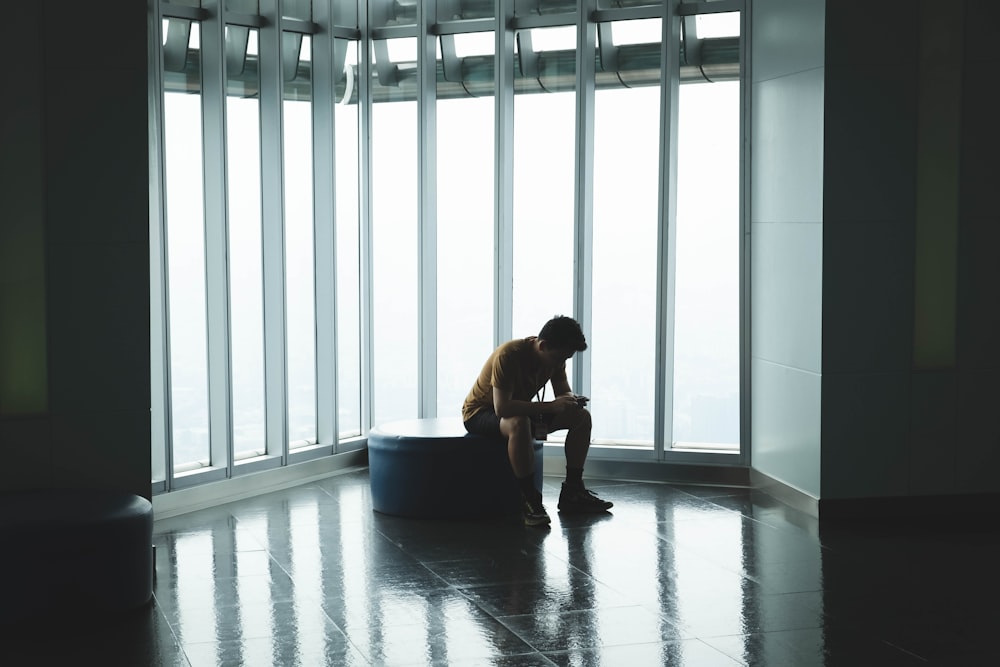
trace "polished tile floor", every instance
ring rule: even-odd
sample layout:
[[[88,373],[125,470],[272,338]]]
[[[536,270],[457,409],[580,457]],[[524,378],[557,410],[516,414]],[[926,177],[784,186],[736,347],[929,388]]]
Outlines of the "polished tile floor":
[[[999,665],[1000,539],[993,523],[928,521],[824,526],[760,493],[746,489],[589,480],[589,485],[616,504],[612,514],[586,518],[559,517],[554,508],[560,480],[546,477],[545,495],[554,520],[550,530],[525,529],[516,517],[467,522],[400,519],[372,512],[366,469],[155,523],[156,563],[155,601],[143,610],[110,620],[75,616],[0,633],[0,665],[79,664],[120,665],[604,665],[628,667],[650,665]]]

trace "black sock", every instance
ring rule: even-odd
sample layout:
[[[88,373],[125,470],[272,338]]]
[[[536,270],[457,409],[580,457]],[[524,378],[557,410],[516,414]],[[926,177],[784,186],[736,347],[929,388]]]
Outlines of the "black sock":
[[[530,500],[537,499],[540,495],[534,483],[534,475],[533,473],[522,478],[518,478],[518,482],[519,488],[523,497]]]
[[[575,468],[567,466],[566,469],[566,485],[576,488],[580,488],[584,487],[582,478],[583,468]]]

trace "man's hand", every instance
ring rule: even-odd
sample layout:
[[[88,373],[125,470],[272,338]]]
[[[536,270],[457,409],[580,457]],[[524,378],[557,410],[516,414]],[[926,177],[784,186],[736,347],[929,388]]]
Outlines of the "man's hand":
[[[578,401],[579,397],[572,394],[565,394],[552,401],[553,411],[555,414],[559,414],[569,410],[576,410],[581,408],[583,406]]]

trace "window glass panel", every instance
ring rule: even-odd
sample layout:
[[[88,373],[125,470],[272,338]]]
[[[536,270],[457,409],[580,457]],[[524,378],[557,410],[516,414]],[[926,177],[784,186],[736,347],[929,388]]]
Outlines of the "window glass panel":
[[[265,436],[262,248],[259,80],[256,67],[245,67],[246,59],[231,56],[227,68],[226,127],[227,131],[228,224],[232,393],[232,439],[236,460],[265,452]],[[225,32],[227,54],[247,53],[251,42],[256,44],[257,30],[228,25]]]
[[[385,41],[387,47],[389,62],[396,66],[412,64],[414,67],[417,59],[418,47],[416,39],[390,39]]]
[[[476,33],[467,33],[454,35],[456,55],[460,58],[464,58],[470,56],[488,56],[492,57],[495,51],[495,34],[492,32],[480,32]]]
[[[514,0],[515,11],[515,15],[520,16],[531,16],[561,14],[565,14],[572,15],[577,9],[575,0]]]
[[[168,313],[168,329],[170,373],[171,434],[175,472],[192,469],[210,464],[208,396],[206,284],[202,131],[202,106],[198,24],[176,19],[167,19],[164,33],[164,60],[169,60],[178,35],[181,39],[175,77],[165,76],[165,84],[174,83],[164,93],[164,147]]]
[[[699,38],[709,38],[736,37],[740,35],[740,12],[726,12],[724,13],[708,14],[698,15],[696,18],[696,29]]]
[[[673,446],[691,446],[737,450],[739,445],[739,333],[739,237],[739,135],[740,85],[739,81],[681,85],[679,101],[675,315]]]
[[[660,44],[662,40],[662,19],[642,19],[640,20],[616,21],[611,24],[613,43],[617,46],[639,44]]]
[[[571,51],[575,52],[576,44],[576,30],[575,26],[563,26],[543,29],[530,30],[533,47],[536,52]]]
[[[358,23],[358,8],[359,3],[352,1],[347,1],[335,0],[332,4],[331,13],[332,23],[337,26],[350,27],[356,27]]]
[[[335,179],[337,278],[338,427],[340,438],[361,435],[361,421],[360,265],[359,224],[359,123],[357,93],[358,41],[335,40],[335,50],[344,55],[344,64],[335,83],[336,105],[334,109],[335,129]]]
[[[285,32],[282,36],[285,55],[299,53],[298,67],[294,69],[294,76],[287,76],[292,67],[285,62],[283,117],[286,314],[288,412],[288,438],[293,448],[316,443],[316,394],[315,280],[314,257],[312,141],[312,115],[310,70],[304,63],[303,55],[311,53],[311,37]],[[299,51],[288,47],[301,39]]]
[[[452,20],[492,18],[494,14],[494,0],[438,0],[437,7],[437,19],[442,22]]]
[[[442,99],[437,103],[438,213],[437,229],[438,241],[438,416],[459,416],[462,403],[481,367],[493,347],[494,169],[494,97],[469,97]],[[493,52],[493,33],[474,34],[479,45],[490,45],[489,55]],[[493,86],[492,79],[483,85]]]
[[[251,14],[255,15],[259,13],[259,0],[225,0],[225,10],[232,12],[237,12]]]
[[[373,425],[392,420],[416,417],[418,384],[418,246],[417,223],[418,199],[417,109],[412,78],[404,78],[397,61],[380,62],[380,45],[374,44],[376,70],[381,64],[387,71],[388,79],[373,78],[372,143],[372,246],[373,374]],[[388,40],[390,52],[416,53],[416,39]]]
[[[283,0],[281,5],[283,17],[297,19],[309,22],[312,18],[312,0]]]
[[[544,323],[556,314],[571,315],[573,310],[574,174],[575,144],[574,140],[575,96],[572,85],[575,75],[575,64],[571,58],[559,58],[538,48],[538,44],[567,41],[563,38],[545,39],[552,32],[566,33],[566,28],[530,30],[541,78],[570,81],[569,87],[556,92],[523,93],[516,96],[514,106],[514,201],[513,336],[520,337],[537,334]],[[521,58],[531,57],[527,51]]]
[[[372,27],[416,25],[417,1],[382,0],[370,0],[370,19]]]
[[[660,86],[655,84],[637,87],[599,87],[595,95],[592,306],[591,359],[592,412],[594,417],[594,441],[652,447],[654,438],[658,212]],[[634,29],[639,22],[647,24],[644,36],[660,42],[660,19],[624,22]]]

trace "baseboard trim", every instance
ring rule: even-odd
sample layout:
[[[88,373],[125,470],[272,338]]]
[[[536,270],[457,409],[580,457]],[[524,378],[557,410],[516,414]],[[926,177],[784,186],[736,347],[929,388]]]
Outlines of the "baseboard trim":
[[[820,501],[806,493],[768,475],[758,470],[751,468],[749,472],[750,482],[754,489],[758,490],[792,508],[818,519],[820,515]]]
[[[728,486],[748,487],[750,483],[747,468],[738,466],[722,466],[625,461],[591,458],[586,463],[585,477],[590,478],[629,481],[666,482]],[[560,476],[565,475],[565,459],[561,457],[545,456],[543,470],[545,475]]]
[[[155,495],[152,500],[154,520],[160,520],[304,484],[367,466],[367,448],[324,457],[275,469],[251,473],[216,482],[208,483]]]
[[[936,518],[947,517],[950,522],[968,520],[978,521],[985,517],[1000,517],[1000,493],[975,493],[973,494],[952,494],[909,496],[832,499],[820,499],[819,503],[820,515],[823,520],[848,521],[870,520],[924,518],[932,517]]]

